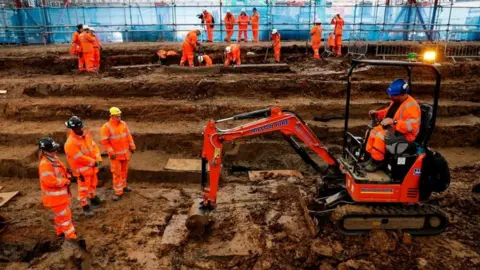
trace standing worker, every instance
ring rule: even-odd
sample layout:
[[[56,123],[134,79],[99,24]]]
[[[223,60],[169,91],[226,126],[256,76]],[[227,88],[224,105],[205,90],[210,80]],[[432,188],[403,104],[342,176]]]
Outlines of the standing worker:
[[[335,48],[335,35],[334,37],[333,33],[329,33],[328,40],[328,47],[331,52],[334,52]]]
[[[76,116],[72,116],[64,125],[71,130],[64,147],[68,162],[73,174],[78,180],[78,197],[85,216],[89,217],[94,216],[88,201],[89,198],[92,206],[97,206],[104,202],[96,195],[96,191],[98,180],[97,175],[99,167],[102,161],[98,147],[92,139],[89,133],[83,130],[84,125],[81,119]]]
[[[83,30],[79,37],[82,49],[84,59],[87,73],[88,72],[93,72],[95,71],[94,66],[94,47],[93,47],[95,40],[90,33],[88,25],[84,25]]]
[[[275,62],[279,63],[280,61],[280,54],[281,48],[280,35],[277,29],[273,29],[272,32],[271,38],[273,51],[274,51]]]
[[[71,195],[69,187],[70,180],[75,180],[72,178],[67,178],[67,170],[63,163],[60,162],[56,154],[60,145],[50,138],[42,138],[39,142],[38,148],[39,147],[41,159],[39,166],[39,171],[40,185],[42,192],[43,205],[51,209],[54,215],[54,221],[56,228],[56,235],[68,239],[78,239],[72,221],[72,217],[70,207],[70,199]]]
[[[340,16],[340,14],[338,14],[334,16],[331,21],[331,24],[335,25],[334,29],[335,41],[336,56],[342,56],[342,51],[341,53],[342,47],[342,39],[343,31],[344,21]]]
[[[242,39],[244,42],[248,42],[247,32],[248,30],[248,25],[250,22],[249,16],[246,13],[244,8],[242,8],[241,12],[237,19],[238,24],[239,26],[238,41],[239,43]],[[244,39],[241,38],[242,34],[243,32],[244,38]]]
[[[202,55],[198,56],[198,61],[200,66],[212,66],[213,64],[212,59],[207,55]]]
[[[95,34],[95,29],[92,27],[91,26],[89,30],[90,32],[90,33],[94,39],[93,45],[93,49],[94,67],[95,71],[98,71],[100,66],[100,60],[101,56],[100,51],[102,48],[101,43],[99,39]]]
[[[207,31],[207,42],[213,42],[213,35],[214,23],[214,19],[212,15],[205,9],[203,9],[203,23],[205,23]]]
[[[197,51],[200,44],[198,41],[198,36],[202,35],[202,30],[198,29],[197,30],[193,30],[189,31],[184,40],[183,45],[182,43],[183,48],[182,57],[180,62],[180,66],[182,66],[188,58],[188,63],[190,67],[194,67],[194,52]]]
[[[128,165],[132,153],[133,154],[136,148],[132,136],[126,123],[121,120],[121,113],[120,109],[116,107],[113,107],[109,109],[110,117],[108,122],[101,127],[101,144],[108,153],[111,165],[111,171],[113,175],[113,187],[115,194],[113,198],[114,202],[120,200],[124,192],[129,192],[133,190],[127,186]]]
[[[320,57],[319,50],[321,46],[322,28],[321,23],[317,21],[316,23],[315,21],[315,26],[311,29],[310,33],[312,41],[312,47],[314,54],[314,59],[320,59]]]
[[[255,7],[252,10],[251,23],[253,39],[253,42],[257,42],[259,41],[258,38],[259,24],[260,16]]]
[[[229,64],[240,65],[241,65],[240,50],[240,46],[235,44],[234,44],[227,46],[225,50],[226,55],[225,60],[224,66],[227,67],[231,65]]]
[[[225,41],[227,42],[231,42],[231,38],[233,34],[234,31],[235,19],[234,15],[231,13],[230,9],[227,9],[226,14],[224,18],[224,22],[226,30],[226,36]]]
[[[75,55],[77,56],[78,60],[78,70],[80,71],[84,71],[85,69],[85,62],[83,56],[82,49],[79,37],[83,30],[83,26],[82,24],[78,24],[77,26],[77,30],[73,33],[72,38],[72,45],[70,49],[70,54]]]

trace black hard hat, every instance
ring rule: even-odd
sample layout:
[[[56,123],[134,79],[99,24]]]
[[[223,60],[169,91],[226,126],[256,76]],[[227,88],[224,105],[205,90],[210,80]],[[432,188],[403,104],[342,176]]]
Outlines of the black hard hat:
[[[255,7],[251,10],[256,11],[257,11],[257,8]]]
[[[77,116],[72,116],[66,123],[65,121],[65,126],[70,129],[79,129],[84,127],[82,120]]]
[[[78,24],[77,27],[78,30],[81,30],[83,28],[83,24]]]
[[[49,138],[44,138],[40,139],[38,146],[39,149],[42,150],[49,152],[52,152],[57,151],[60,145],[53,140],[54,139],[47,137]]]

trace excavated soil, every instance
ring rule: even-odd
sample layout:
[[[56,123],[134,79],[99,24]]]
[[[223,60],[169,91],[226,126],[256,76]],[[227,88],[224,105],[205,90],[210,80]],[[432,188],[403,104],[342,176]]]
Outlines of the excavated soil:
[[[375,231],[363,236],[343,236],[328,219],[322,220],[319,234],[314,237],[309,232],[298,198],[298,188],[309,198],[314,194],[319,177],[277,133],[225,144],[222,177],[218,194],[218,206],[211,216],[213,221],[202,236],[189,235],[184,225],[191,204],[201,196],[199,171],[171,171],[163,169],[169,158],[200,158],[203,144],[202,129],[209,119],[218,119],[249,111],[275,106],[296,111],[323,143],[328,144],[334,153],[340,153],[343,131],[346,88],[345,75],[351,59],[328,58],[318,62],[305,55],[305,43],[287,41],[282,48],[285,62],[290,65],[291,72],[265,73],[259,67],[241,75],[228,70],[215,73],[168,73],[168,69],[150,65],[157,62],[155,51],[161,48],[179,51],[179,43],[144,43],[106,45],[102,57],[102,71],[94,75],[75,73],[75,59],[67,54],[68,46],[4,48],[0,51],[0,90],[8,90],[0,99],[0,192],[20,191],[19,195],[0,208],[0,216],[7,218],[7,227],[0,235],[0,268],[5,269],[334,269],[476,269],[480,267],[480,217],[478,196],[470,192],[480,173],[480,91],[477,85],[479,61],[443,62],[438,67],[443,76],[437,123],[430,145],[445,156],[452,170],[452,183],[446,192],[433,195],[429,203],[442,208],[451,220],[445,232],[437,236],[417,237],[398,231]],[[107,158],[100,174],[99,195],[107,199],[107,203],[94,210],[95,218],[85,218],[76,198],[72,200],[73,221],[78,233],[86,239],[88,255],[79,268],[76,253],[61,240],[56,239],[50,213],[42,205],[37,176],[37,155],[35,145],[40,137],[50,136],[64,144],[66,137],[65,121],[73,114],[81,116],[93,136],[98,142],[100,126],[107,120],[107,109],[112,106],[120,107],[134,137],[138,150],[132,158],[129,180],[134,191],[125,195],[120,202],[110,201],[113,194]],[[368,122],[366,111],[387,105],[384,90],[392,79],[405,76],[403,69],[360,67],[353,77],[350,128],[353,133],[362,135]],[[413,70],[412,94],[423,103],[430,103],[434,80],[428,72]],[[242,45],[246,63],[262,64],[268,43]],[[300,170],[304,179],[270,173],[262,174],[261,180],[249,180],[248,170]],[[204,45],[217,63],[221,63],[224,44]],[[221,128],[230,128],[248,121],[220,124]],[[148,65],[136,68],[117,68],[126,65]],[[77,184],[72,184],[72,190],[75,195]],[[316,162],[323,163],[309,151]]]

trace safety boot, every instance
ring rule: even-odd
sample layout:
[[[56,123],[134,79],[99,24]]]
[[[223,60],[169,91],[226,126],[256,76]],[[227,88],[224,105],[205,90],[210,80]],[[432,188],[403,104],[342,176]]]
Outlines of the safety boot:
[[[83,206],[82,208],[84,212],[84,215],[87,217],[93,217],[94,214],[93,213],[91,210],[90,205],[85,205],[87,206]]]
[[[101,205],[103,202],[104,204],[104,199],[103,201],[100,197],[96,196],[90,200],[91,204],[93,207]]]
[[[122,195],[114,195],[112,199],[114,200],[112,201],[119,201],[122,197]]]
[[[374,172],[385,167],[386,163],[386,161],[385,160],[379,161],[377,161],[373,159],[372,159],[364,166],[364,170],[367,172]]]
[[[128,187],[126,187],[122,190],[125,192],[130,192],[133,190],[131,188],[127,186]]]

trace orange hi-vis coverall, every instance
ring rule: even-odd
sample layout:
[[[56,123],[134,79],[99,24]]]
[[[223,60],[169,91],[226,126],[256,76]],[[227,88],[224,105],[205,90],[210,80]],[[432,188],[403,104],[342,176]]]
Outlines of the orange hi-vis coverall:
[[[280,34],[277,32],[276,34],[272,34],[271,37],[274,54],[275,60],[276,62],[280,62],[280,53],[281,49]]]
[[[241,64],[240,53],[240,46],[235,44],[231,44],[233,45],[230,45],[231,49],[230,53],[227,53],[224,65],[226,67],[230,66],[231,63],[236,63],[234,64],[239,65]]]
[[[100,66],[100,51],[101,43],[98,37],[94,34],[92,34],[92,36],[94,39],[93,45],[93,49],[94,67],[95,71],[98,71]]]
[[[253,14],[252,13],[251,19],[251,23],[253,39],[253,42],[258,42],[258,38],[259,24],[260,16],[258,12],[257,12]]]
[[[244,41],[247,42],[248,40],[247,34],[248,28],[248,24],[250,20],[249,16],[247,15],[239,15],[237,19],[237,22],[239,26],[238,40],[236,41],[240,42],[242,38],[241,37],[243,32],[244,37]]]
[[[166,51],[162,49],[158,50],[160,51],[157,51],[157,56],[158,54],[159,58],[166,59],[168,55],[169,56],[174,56],[178,55],[177,52],[173,51]]]
[[[231,42],[231,38],[233,34],[234,31],[235,19],[234,15],[228,12],[224,18],[224,22],[226,30],[226,37],[225,41],[227,42]]]
[[[420,107],[416,100],[409,95],[401,104],[398,108],[393,118],[393,119],[397,121],[396,124],[392,124],[392,132],[395,134],[402,134],[408,142],[413,142],[416,138],[419,132],[421,121],[421,112]],[[373,159],[379,161],[383,160],[386,150],[385,138],[388,132],[381,126],[375,126],[370,132],[366,147],[366,151],[370,153]],[[392,101],[387,108],[377,111],[377,118],[382,119],[386,117],[388,111],[394,103]]]
[[[329,49],[333,52],[333,51],[335,48],[335,38],[333,34],[331,32],[328,37],[328,45]]]
[[[213,29],[214,31],[213,16],[207,11],[206,10],[203,14],[203,20],[206,26],[207,32],[207,38],[209,42],[213,42]]]
[[[93,45],[95,41],[91,34],[86,32],[82,32],[79,37],[82,49],[84,59],[87,73],[88,72],[93,72],[95,71],[94,64],[94,49]]]
[[[80,36],[81,33],[77,31],[75,31],[72,36],[72,45],[70,49],[70,54],[75,55],[78,57],[78,67],[79,71],[84,71],[85,69],[85,63],[82,51],[82,49],[79,36]]]
[[[68,163],[73,173],[73,175],[77,177],[78,189],[78,199],[82,207],[88,205],[88,198],[93,199],[96,194],[96,189],[98,181],[97,175],[98,169],[96,166],[96,162],[101,162],[102,160],[99,148],[92,139],[89,133],[85,132],[83,136],[76,135],[72,130],[70,133],[64,147]]]
[[[204,63],[200,63],[201,66],[212,66],[213,64],[212,59],[207,55],[203,55],[202,58],[203,56]]]
[[[320,59],[319,48],[320,50],[321,44],[322,31],[322,26],[320,25],[316,25],[311,29],[310,33],[312,41],[312,47],[314,54],[314,58],[316,59]]]
[[[196,30],[190,30],[184,40],[183,44],[183,48],[182,57],[179,65],[183,65],[188,58],[188,62],[189,66],[193,67],[194,65],[194,52],[197,51],[198,41]]]
[[[132,136],[127,125],[124,121],[118,121],[112,118],[108,122],[101,127],[101,143],[104,149],[107,151],[110,158],[111,170],[113,177],[113,188],[116,195],[123,195],[123,190],[127,185],[128,164],[131,156],[131,151],[136,149]]]
[[[56,156],[51,156],[43,153],[39,166],[39,171],[40,185],[42,192],[43,205],[50,208],[52,210],[54,217],[54,221],[56,229],[56,233],[59,237],[62,233],[68,239],[76,239],[77,237],[72,221],[72,217],[70,207],[70,201],[69,186],[70,182],[67,176],[67,170],[63,163],[60,162]]]
[[[337,56],[342,56],[342,51],[341,53],[342,45],[342,38],[343,32],[344,20],[340,18],[334,19],[336,18],[332,18],[331,23],[331,24],[335,25],[334,30],[335,40],[335,44],[336,52],[335,52]]]

